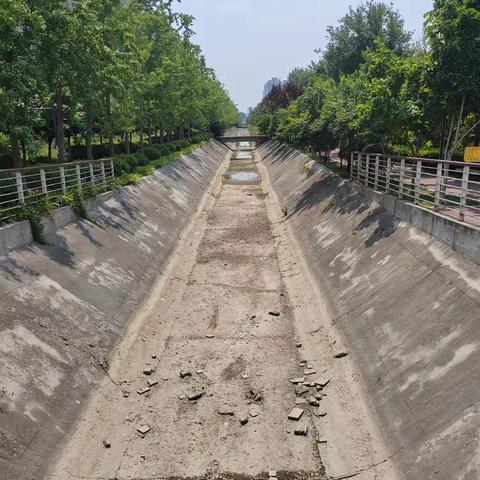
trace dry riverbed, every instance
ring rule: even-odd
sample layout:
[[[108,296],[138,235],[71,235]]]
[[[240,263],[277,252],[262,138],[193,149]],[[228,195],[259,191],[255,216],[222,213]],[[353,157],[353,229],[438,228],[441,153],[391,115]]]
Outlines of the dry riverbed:
[[[350,356],[330,324],[328,310],[283,216],[263,167],[254,156],[244,152],[224,164],[206,194],[196,216],[180,240],[167,270],[158,280],[149,298],[132,322],[111,358],[109,374],[92,395],[66,445],[62,448],[48,477],[53,480],[88,479],[225,479],[276,478],[280,480],[345,478],[389,480],[399,478],[384,446]]]

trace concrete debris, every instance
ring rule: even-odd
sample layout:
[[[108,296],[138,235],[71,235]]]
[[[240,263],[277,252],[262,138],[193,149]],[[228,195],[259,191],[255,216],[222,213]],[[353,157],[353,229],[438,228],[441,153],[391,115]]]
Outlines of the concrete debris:
[[[303,377],[296,377],[298,378],[293,378],[289,381],[293,384],[299,384],[304,382],[305,380],[305,378]]]
[[[297,426],[294,430],[294,434],[298,436],[305,436],[308,434],[308,430],[309,428],[307,424]]]
[[[153,354],[151,355],[152,359],[156,359],[157,357],[157,355],[155,354]]]
[[[323,411],[318,411],[318,410],[314,412],[314,416],[315,415],[318,417],[325,417],[327,414],[327,412]]]
[[[329,378],[322,378],[324,379],[317,380],[316,383],[319,386],[323,388],[327,386],[330,383],[331,379]]]
[[[222,406],[224,407],[220,407],[217,412],[219,415],[230,416],[234,416],[234,412],[231,408],[227,406]]]
[[[288,419],[298,421],[302,416],[304,412],[304,410],[297,407],[296,407],[292,409],[288,416]]]
[[[211,339],[215,337],[215,335],[213,334],[206,334],[206,338],[207,338]]]
[[[254,418],[254,417],[258,417],[256,416],[260,415],[260,410],[257,406],[253,405],[255,406],[250,407],[249,411],[249,415]]]
[[[187,371],[180,371],[180,378],[184,378],[188,376],[191,376],[192,374],[191,372]]]
[[[305,369],[303,373],[306,375],[311,375],[316,373],[316,370],[312,369]]]
[[[124,391],[123,393],[123,397],[127,398],[131,395],[130,394],[128,391]]]
[[[269,315],[273,316],[278,317],[280,316],[280,312],[276,311],[269,311],[269,313],[268,311]]]
[[[307,403],[305,399],[301,397],[297,397],[295,401],[295,404],[296,406],[301,405],[305,405]]]
[[[307,361],[301,361],[299,364],[300,367],[303,367],[307,365]]]
[[[179,396],[178,394],[178,398],[181,400],[183,400],[187,397],[185,395],[181,394]]]
[[[249,375],[247,374],[243,374],[242,373],[241,378],[245,380],[249,378]]]
[[[334,357],[338,359],[345,357],[348,355],[348,352],[340,352],[334,355]]]
[[[302,348],[303,344],[300,342],[299,341],[296,345],[297,348]]]
[[[108,438],[104,438],[106,439],[103,439],[103,444],[105,448],[109,449],[111,446],[111,442]]]
[[[205,372],[201,369],[197,370],[196,373],[200,375],[204,373]]]
[[[142,395],[150,391],[150,387],[145,387],[139,390],[137,390],[137,393],[140,395]]]
[[[301,396],[309,392],[310,391],[308,387],[304,386],[298,386],[296,387],[295,388],[295,392],[297,396]]]
[[[144,435],[150,431],[151,429],[151,427],[147,425],[141,425],[137,427],[137,430],[140,434]]]
[[[148,376],[153,374],[155,370],[151,367],[148,367],[143,370],[143,373]]]
[[[152,387],[158,384],[158,380],[150,379],[148,379],[147,382],[148,386],[151,387]]]
[[[277,471],[275,470],[269,470],[269,472],[268,473],[270,478],[275,477],[277,477]]]
[[[245,425],[247,424],[249,419],[248,420],[248,416],[244,415],[242,416],[241,416],[239,420],[241,425]]]
[[[309,397],[309,404],[312,406],[318,407],[320,405],[318,400],[314,397],[313,396]]]
[[[323,437],[320,437],[316,439],[317,443],[321,444],[325,444],[327,443],[327,439]]]
[[[191,401],[195,401],[200,399],[204,394],[204,392],[202,391],[194,391],[187,395],[188,400]]]

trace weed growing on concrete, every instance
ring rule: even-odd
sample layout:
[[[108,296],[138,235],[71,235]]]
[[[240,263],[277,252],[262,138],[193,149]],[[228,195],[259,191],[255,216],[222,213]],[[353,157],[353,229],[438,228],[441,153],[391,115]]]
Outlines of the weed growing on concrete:
[[[283,217],[287,217],[288,215],[288,209],[289,208],[285,207],[281,209],[283,216]]]
[[[315,171],[313,166],[308,164],[304,164],[303,169],[304,173],[305,173],[307,178],[311,177],[315,172]]]
[[[43,234],[42,213],[45,211],[37,205],[31,205],[25,204],[21,206],[16,215],[16,220],[22,221],[27,219],[30,223],[33,240],[41,244],[47,244]]]
[[[325,206],[323,208],[321,212],[323,215],[323,213],[327,213],[329,211],[335,206],[335,202],[333,198],[329,199]]]

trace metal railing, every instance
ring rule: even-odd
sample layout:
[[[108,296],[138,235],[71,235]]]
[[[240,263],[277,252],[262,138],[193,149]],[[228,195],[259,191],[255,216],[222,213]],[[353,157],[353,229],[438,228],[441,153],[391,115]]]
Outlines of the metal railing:
[[[92,161],[81,161],[59,164],[53,164],[15,169],[0,170],[0,222],[13,217],[22,205],[34,203],[40,199],[50,196],[62,195],[73,189],[83,189],[95,187],[105,190],[107,186],[114,178],[114,165],[112,159],[101,159]]]
[[[410,201],[417,205],[435,210],[464,222],[480,225],[480,163],[468,163],[399,156],[353,152],[351,159],[351,178],[369,188]]]

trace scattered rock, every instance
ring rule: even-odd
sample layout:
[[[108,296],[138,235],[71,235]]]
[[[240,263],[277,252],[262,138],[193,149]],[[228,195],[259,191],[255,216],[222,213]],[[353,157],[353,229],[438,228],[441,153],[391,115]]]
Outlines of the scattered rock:
[[[145,387],[139,390],[137,390],[137,393],[140,395],[142,395],[150,391],[150,387]]]
[[[155,370],[151,367],[148,367],[144,369],[143,372],[145,375],[149,376],[153,374]]]
[[[327,386],[330,383],[331,379],[329,378],[323,378],[321,379],[316,381],[316,384],[321,387],[323,388]]]
[[[150,431],[151,429],[151,427],[147,425],[141,425],[137,427],[137,430],[140,434],[144,435]]]
[[[191,376],[192,374],[191,372],[187,371],[180,371],[180,378],[184,378],[188,376]]]
[[[323,411],[318,411],[318,410],[314,412],[315,415],[319,417],[325,417],[327,414],[327,412]]]
[[[272,316],[278,317],[280,316],[280,312],[276,311],[269,311],[268,314]]]
[[[292,409],[288,416],[288,419],[298,421],[302,416],[304,412],[304,410],[297,407],[296,407]]]
[[[257,406],[253,405],[255,406],[250,407],[249,411],[249,415],[254,418],[254,417],[258,417],[256,416],[260,415],[260,410]]]
[[[200,369],[195,372],[200,375],[204,373],[204,371]]]
[[[224,407],[220,407],[217,412],[219,415],[230,416],[234,416],[234,412],[231,408],[227,406],[222,406]]]
[[[338,359],[345,357],[348,355],[348,352],[340,352],[334,355],[334,357]]]
[[[204,392],[202,391],[194,391],[187,395],[188,400],[191,401],[199,400],[204,394]]]
[[[249,375],[247,374],[243,374],[242,373],[241,378],[245,380],[249,378]]]
[[[157,355],[155,354],[153,354],[151,355],[152,359],[156,359],[157,357]]]
[[[109,449],[111,446],[111,442],[108,438],[104,438],[106,439],[103,439],[103,444],[105,448]]]
[[[206,338],[207,338],[211,339],[215,337],[215,335],[213,334],[206,334]]]
[[[248,416],[244,415],[245,416],[241,416],[239,420],[241,425],[245,425],[247,424],[249,419],[248,420]]]
[[[320,437],[316,439],[317,443],[321,444],[325,444],[327,443],[327,439],[323,437]]]
[[[127,391],[125,391],[124,390],[123,395],[124,398],[128,398],[130,395],[131,394]]]
[[[301,361],[299,364],[300,367],[303,367],[307,365],[307,361]]]
[[[295,392],[297,396],[301,396],[305,394],[305,393],[309,393],[309,388],[305,386],[298,386],[295,388]]]
[[[314,397],[313,396],[309,397],[309,404],[312,406],[318,407],[320,405],[318,400]]]
[[[269,472],[268,473],[270,478],[275,477],[277,477],[277,471],[275,470],[269,470]]]
[[[306,375],[311,375],[316,373],[316,369],[315,371],[312,367],[311,369],[307,368],[308,369],[305,369],[303,373]]]
[[[294,430],[294,434],[298,436],[306,436],[308,433],[308,428],[309,428],[307,424],[297,426]]]
[[[296,344],[297,348],[302,348],[303,344],[300,342],[299,342]]]
[[[299,384],[304,382],[305,380],[305,378],[303,377],[296,377],[298,378],[293,378],[289,381],[293,384]]]
[[[305,399],[301,397],[297,397],[295,401],[295,404],[296,406],[301,405],[305,405],[307,403]]]
[[[151,387],[152,387],[158,384],[158,380],[150,379],[148,379],[147,382],[148,386]]]
[[[183,400],[187,397],[185,395],[181,394],[179,396],[178,394],[178,398],[181,400]]]

